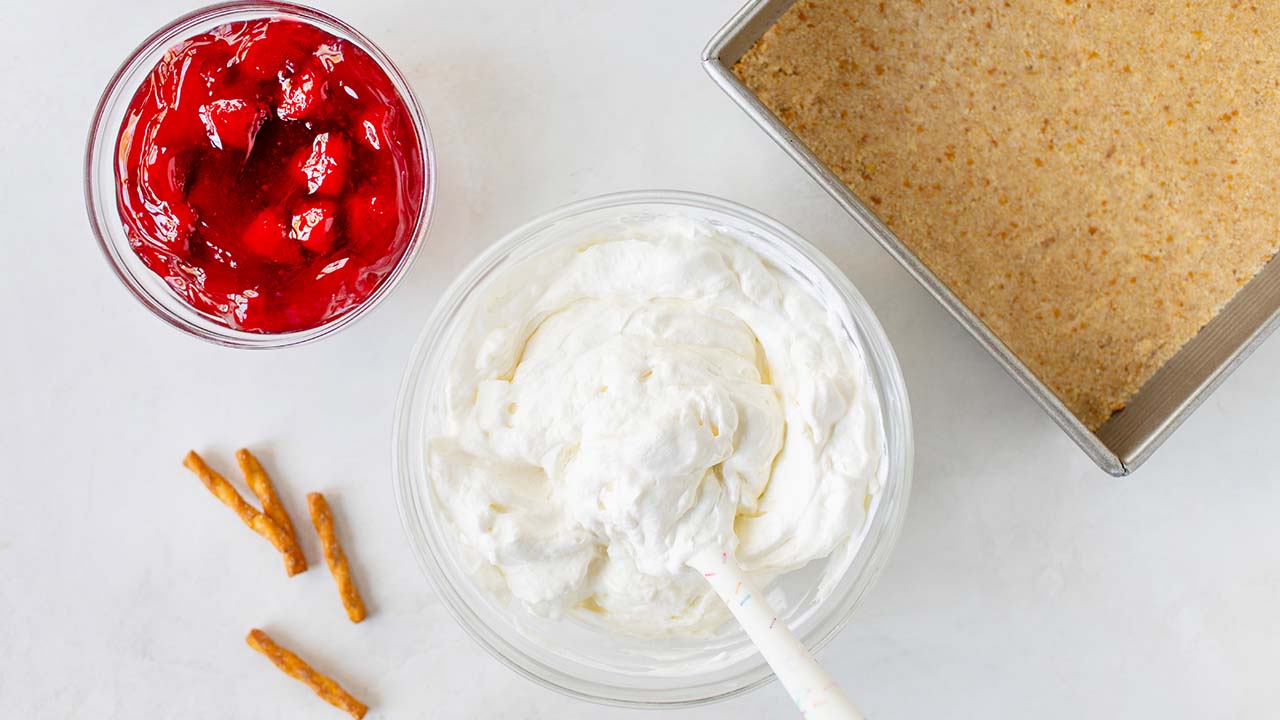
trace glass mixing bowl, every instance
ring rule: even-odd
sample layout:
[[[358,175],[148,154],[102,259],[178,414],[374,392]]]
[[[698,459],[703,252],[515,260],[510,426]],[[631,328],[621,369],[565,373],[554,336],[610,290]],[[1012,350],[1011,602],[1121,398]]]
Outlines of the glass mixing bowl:
[[[365,36],[337,18],[314,9],[283,2],[249,0],[212,5],[179,17],[147,38],[120,66],[102,94],[91,124],[85,159],[85,199],[90,222],[104,255],[117,276],[141,303],[171,326],[193,336],[221,345],[244,348],[276,348],[301,344],[327,336],[357,320],[388,296],[407,272],[421,247],[431,219],[436,191],[435,153],[427,123],[408,83],[384,52]],[[368,54],[385,72],[408,109],[422,153],[424,179],[420,210],[410,233],[409,246],[393,270],[363,303],[313,328],[281,333],[255,333],[232,329],[188,304],[135,254],[118,211],[114,156],[119,131],[135,92],[171,46],[228,23],[265,17],[284,17],[307,23],[348,41]]]
[[[885,438],[883,487],[874,496],[851,558],[824,595],[815,589],[829,559],[819,560],[775,580],[767,597],[811,652],[825,646],[846,623],[884,565],[901,526],[909,493],[913,449],[908,400],[898,362],[873,312],[846,276],[814,247],[777,222],[743,206],[709,196],[673,191],[643,191],[606,195],[557,209],[509,233],[476,259],[445,292],[414,348],[399,397],[394,435],[394,473],[399,510],[415,555],[451,614],[478,643],[512,669],[541,684],[579,698],[614,705],[669,708],[730,698],[766,683],[773,675],[742,631],[731,622],[710,637],[647,639],[617,635],[568,618],[554,620],[534,615],[517,602],[505,602],[478,585],[457,546],[456,534],[435,506],[437,500],[426,469],[427,440],[440,428],[444,380],[455,343],[466,326],[469,305],[495,275],[546,247],[621,221],[677,216],[708,223],[756,251],[777,269],[794,277],[833,310],[865,364],[878,395]]]

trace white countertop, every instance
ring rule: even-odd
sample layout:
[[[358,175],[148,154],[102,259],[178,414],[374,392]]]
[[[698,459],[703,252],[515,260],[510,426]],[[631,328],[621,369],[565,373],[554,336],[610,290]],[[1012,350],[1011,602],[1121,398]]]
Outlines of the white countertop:
[[[451,276],[504,231],[554,206],[609,191],[667,186],[722,195],[776,216],[833,256],[876,308],[901,358],[914,406],[918,468],[904,535],[884,575],[853,622],[821,657],[872,718],[1274,717],[1280,701],[1280,385],[1280,339],[1272,339],[1219,389],[1134,477],[1116,481],[1100,472],[967,334],[706,78],[697,60],[705,41],[738,8],[738,0],[639,2],[322,2],[380,43],[408,75],[430,119],[439,153],[439,205],[429,242],[405,283],[381,308],[337,336],[297,350],[249,352],[219,349],[171,331],[128,295],[100,257],[83,213],[81,159],[90,112],[115,65],[147,34],[189,6],[151,1],[130,7],[81,1],[10,3],[0,74],[5,97],[0,129],[0,189],[9,237],[0,246],[0,323],[9,328],[0,371],[0,718],[342,718],[248,649],[242,640],[249,627],[262,626],[336,674],[375,708],[369,718],[645,718],[657,714],[597,707],[560,696],[512,673],[471,642],[432,594],[398,525],[390,477],[391,416],[402,369],[425,316]],[[329,492],[373,614],[360,626],[348,624],[324,567],[286,581],[277,558],[179,466],[189,447],[231,472],[233,450],[244,443],[260,450],[296,518],[305,522],[304,492]],[[786,718],[794,712],[781,687],[772,685],[731,702],[671,715],[681,718]],[[319,561],[314,537],[305,533],[309,558]]]

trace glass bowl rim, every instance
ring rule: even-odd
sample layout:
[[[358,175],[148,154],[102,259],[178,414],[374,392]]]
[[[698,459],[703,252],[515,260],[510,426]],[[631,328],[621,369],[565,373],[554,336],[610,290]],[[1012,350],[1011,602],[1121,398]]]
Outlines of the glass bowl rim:
[[[302,345],[331,335],[355,322],[381,304],[403,280],[419,255],[433,219],[437,192],[436,151],[428,123],[412,87],[391,58],[367,36],[337,17],[308,6],[277,0],[234,0],[207,5],[184,14],[157,29],[130,52],[113,73],[98,100],[90,124],[83,167],[85,204],[92,232],[105,259],[115,275],[135,299],[166,324],[186,334],[217,345],[247,349],[271,349]],[[99,161],[107,145],[113,150],[117,129],[107,124],[117,105],[131,98],[136,86],[123,87],[125,77],[155,62],[156,56],[210,21],[226,16],[257,13],[300,20],[327,30],[337,29],[371,57],[388,76],[407,109],[421,149],[424,177],[422,202],[410,232],[409,247],[380,286],[363,303],[313,328],[277,333],[254,333],[230,329],[191,306],[165,285],[166,298],[161,299],[144,283],[123,255],[133,250],[119,244],[110,228],[121,224],[114,185],[104,188],[98,181]]]
[[[415,516],[421,509],[412,475],[414,439],[409,435],[422,373],[432,345],[469,298],[479,282],[492,273],[531,237],[557,222],[597,211],[647,205],[675,205],[723,213],[748,223],[773,240],[787,244],[815,266],[848,305],[859,339],[866,344],[861,350],[880,397],[882,420],[894,424],[896,441],[887,439],[886,460],[897,464],[888,468],[884,501],[879,513],[884,519],[877,535],[867,534],[862,543],[870,546],[867,563],[843,597],[834,593],[820,602],[841,602],[821,634],[805,643],[813,653],[821,649],[849,623],[857,606],[881,573],[901,530],[910,493],[914,455],[914,442],[908,397],[898,360],[875,314],[849,278],[823,253],[778,221],[738,203],[703,194],[676,190],[638,190],[607,194],[567,204],[536,217],[502,236],[466,266],[437,300],[411,352],[397,400],[392,437],[392,478],[397,508],[415,559],[450,615],[474,641],[504,665],[540,685],[574,698],[617,707],[670,709],[708,704],[740,695],[770,682],[775,677],[763,661],[738,676],[758,674],[730,690],[697,697],[671,700],[618,697],[608,692],[613,687],[575,676],[530,657],[464,604],[439,554],[448,550],[436,547]]]

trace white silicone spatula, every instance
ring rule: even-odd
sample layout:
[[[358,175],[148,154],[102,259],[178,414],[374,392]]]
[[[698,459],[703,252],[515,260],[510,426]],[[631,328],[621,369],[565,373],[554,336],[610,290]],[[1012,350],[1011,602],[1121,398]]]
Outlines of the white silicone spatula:
[[[775,673],[807,720],[863,720],[861,713],[786,626],[780,622],[760,591],[741,569],[732,553],[712,548],[697,553],[688,561],[689,565],[702,573],[711,586],[725,603]]]

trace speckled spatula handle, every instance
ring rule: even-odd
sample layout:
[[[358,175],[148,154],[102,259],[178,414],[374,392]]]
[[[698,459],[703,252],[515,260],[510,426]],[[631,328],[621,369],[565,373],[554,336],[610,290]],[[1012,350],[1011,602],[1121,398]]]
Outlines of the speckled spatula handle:
[[[855,706],[787,627],[779,621],[760,591],[744,573],[731,553],[711,549],[700,552],[689,561],[689,565],[701,572],[715,591],[726,604],[773,670],[807,720],[865,720]]]

